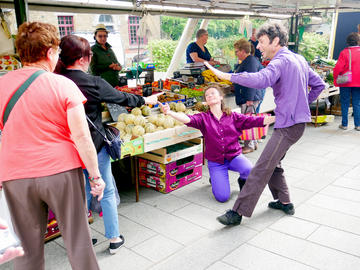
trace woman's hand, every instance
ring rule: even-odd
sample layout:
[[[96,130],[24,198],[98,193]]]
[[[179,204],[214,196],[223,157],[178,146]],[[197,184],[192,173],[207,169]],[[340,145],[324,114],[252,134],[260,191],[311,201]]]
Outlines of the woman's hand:
[[[158,103],[158,96],[162,95],[164,93],[162,92],[146,97],[143,97],[145,101],[145,104],[150,104],[154,105]]]
[[[6,249],[4,253],[2,254],[0,254],[0,264],[7,262],[19,256],[23,256],[24,255],[24,251],[22,247],[11,247],[7,249]],[[0,220],[0,230],[3,229],[7,229],[8,227],[5,221],[1,219]]]
[[[122,68],[121,65],[115,63],[111,63],[113,64],[109,65],[109,69],[110,68],[114,70],[121,71]]]
[[[100,201],[103,197],[103,193],[106,185],[102,178],[100,178],[96,181],[90,181],[89,180],[91,189],[90,193],[94,196],[98,196],[98,201]]]
[[[165,103],[164,105],[160,102],[158,102],[159,106],[165,115],[169,114],[170,111],[171,113],[170,107],[168,103]]]
[[[264,119],[263,125],[267,125],[271,124],[275,122],[276,118],[275,116],[266,116]]]

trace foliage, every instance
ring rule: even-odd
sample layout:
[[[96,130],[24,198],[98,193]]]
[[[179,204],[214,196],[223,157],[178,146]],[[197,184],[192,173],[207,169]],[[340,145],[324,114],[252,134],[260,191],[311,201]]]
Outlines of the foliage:
[[[239,30],[240,24],[241,19],[230,19],[228,20],[210,20],[208,26],[209,37],[220,39],[225,38],[236,36],[239,34]],[[175,40],[179,40],[187,22],[187,18],[174,17],[168,16],[161,16],[161,28],[163,36],[170,39]],[[257,28],[267,20],[265,19],[251,19],[254,27]],[[199,22],[195,29],[193,38],[195,38],[195,32],[199,29],[201,21],[199,19]]]
[[[178,43],[178,41],[168,40],[153,40],[148,43],[148,48],[152,56],[153,62],[157,63],[158,64],[157,71],[166,71],[169,65],[175,50]]]
[[[323,58],[327,58],[328,52],[329,36],[327,35],[322,35],[314,33],[304,33],[302,42],[300,43],[299,48],[299,53],[304,56],[306,60],[310,62],[311,61],[313,60],[317,57]]]

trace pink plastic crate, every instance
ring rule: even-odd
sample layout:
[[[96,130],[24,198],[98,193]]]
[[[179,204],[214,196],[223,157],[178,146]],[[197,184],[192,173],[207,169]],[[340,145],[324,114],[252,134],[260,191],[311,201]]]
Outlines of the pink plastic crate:
[[[202,178],[202,164],[201,164],[191,169],[175,175],[166,174],[168,175],[162,177],[151,174],[149,174],[142,172],[139,173],[139,181],[140,185],[153,188],[163,193],[168,193],[181,187],[198,180]]]
[[[139,158],[139,171],[145,173],[161,177],[166,176],[167,178],[173,176],[177,175],[201,165],[203,161],[203,153],[198,154],[194,155],[172,162],[167,164],[163,164],[145,159]]]

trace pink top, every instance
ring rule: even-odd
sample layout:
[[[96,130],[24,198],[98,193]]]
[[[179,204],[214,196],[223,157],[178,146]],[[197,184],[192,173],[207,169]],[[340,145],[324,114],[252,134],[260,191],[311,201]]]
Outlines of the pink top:
[[[27,178],[48,176],[76,168],[82,167],[82,163],[71,136],[67,121],[67,110],[86,102],[86,98],[82,94],[76,85],[70,80],[62,76],[48,72],[40,75],[29,87],[17,102],[10,114],[4,129],[3,124],[3,116],[6,106],[14,92],[38,69],[34,68],[25,68],[16,71],[12,71],[0,78],[0,128],[2,131],[2,135],[0,155],[0,182],[4,181]]]

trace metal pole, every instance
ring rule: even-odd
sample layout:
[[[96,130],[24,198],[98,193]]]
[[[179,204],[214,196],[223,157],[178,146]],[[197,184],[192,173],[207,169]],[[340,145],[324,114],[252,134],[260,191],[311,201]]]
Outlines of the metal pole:
[[[27,21],[28,21],[29,16],[28,15],[28,1],[26,0],[14,0],[14,2],[16,17],[17,25],[18,27],[23,23]]]
[[[196,19],[190,18],[192,19],[188,19],[187,23],[180,39],[169,66],[166,74],[166,78],[167,78],[171,77],[173,72],[177,69],[180,62],[181,58],[184,54],[186,50],[186,48],[191,39],[193,33],[198,22],[198,19]]]

